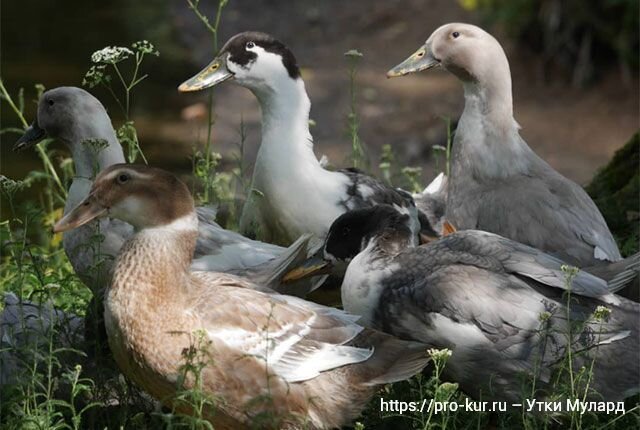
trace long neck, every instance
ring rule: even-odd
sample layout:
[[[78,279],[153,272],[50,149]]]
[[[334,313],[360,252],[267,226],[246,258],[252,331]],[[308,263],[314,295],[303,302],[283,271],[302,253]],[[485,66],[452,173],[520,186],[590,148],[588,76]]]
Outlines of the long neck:
[[[519,126],[513,117],[513,109],[510,74],[505,58],[501,73],[499,69],[489,78],[482,81],[464,82],[465,105],[464,110],[458,125],[453,150],[454,163],[452,176],[455,177],[457,173],[463,176],[473,175],[477,177],[504,177],[521,172],[525,172],[529,167],[531,151],[518,134]]]
[[[102,119],[85,124],[79,125],[68,141],[72,153],[76,175],[80,177],[93,179],[100,172],[111,165],[125,162],[122,148],[116,136],[108,117]],[[101,147],[91,143],[90,140],[98,140],[106,142],[106,146]]]
[[[122,292],[124,301],[135,294],[139,294],[141,298],[152,297],[159,299],[175,297],[177,299],[188,285],[188,271],[192,261],[198,232],[198,222],[195,210],[187,215],[166,225],[142,229],[137,233],[124,245],[115,265],[112,286],[112,292],[116,297]]]
[[[295,79],[283,77],[268,88],[252,89],[261,106],[262,116],[262,141],[258,155],[259,159],[267,159],[271,162],[277,161],[284,169],[287,164],[305,165],[309,168],[321,168],[319,163],[313,151],[313,143],[308,124],[310,107],[310,101],[307,95],[304,83],[301,78]]]
[[[95,121],[88,121],[83,124],[78,124],[69,137],[61,139],[70,147],[74,164],[75,176],[69,190],[67,201],[65,207],[65,213],[73,208],[88,195],[92,183],[97,174],[111,165],[125,162],[122,147],[118,141],[109,119],[105,112],[104,118],[100,118]],[[106,142],[106,146],[96,145],[97,140]],[[94,139],[94,143],[89,142]]]

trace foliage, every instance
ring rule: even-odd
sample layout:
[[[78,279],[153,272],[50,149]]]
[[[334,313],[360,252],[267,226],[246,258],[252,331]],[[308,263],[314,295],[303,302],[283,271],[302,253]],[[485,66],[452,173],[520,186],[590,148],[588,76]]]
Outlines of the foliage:
[[[618,243],[624,257],[639,251],[638,246],[640,239],[640,172],[637,168],[640,164],[640,135],[637,131],[623,147],[617,151],[608,165],[598,172],[586,189],[604,216],[614,236],[618,238]]]
[[[131,163],[135,162],[139,154],[145,163],[148,163],[140,147],[134,122],[130,120],[130,106],[133,89],[149,76],[145,74],[140,76],[140,69],[146,55],[159,56],[159,51],[147,40],[133,42],[130,49],[126,47],[110,46],[94,52],[91,56],[92,65],[86,73],[82,83],[89,88],[100,86],[105,88],[112,96],[122,111],[125,121],[117,131],[117,136],[120,142],[127,151],[127,160]],[[112,85],[114,80],[112,72],[114,72],[124,92],[124,104]],[[134,63],[130,66],[131,74],[127,79],[123,70],[128,59]]]
[[[479,10],[488,22],[501,24],[522,43],[542,55],[544,68],[554,64],[564,70],[574,85],[581,86],[597,78],[599,71],[617,63],[622,67],[623,75],[629,80],[634,72],[638,71],[638,51],[640,47],[640,34],[638,16],[640,12],[638,0],[633,0],[458,0],[464,8]]]

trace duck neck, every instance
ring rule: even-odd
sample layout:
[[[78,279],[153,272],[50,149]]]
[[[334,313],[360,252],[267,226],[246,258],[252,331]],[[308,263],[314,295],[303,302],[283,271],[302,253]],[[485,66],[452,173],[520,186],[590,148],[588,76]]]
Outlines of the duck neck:
[[[308,173],[308,169],[322,169],[313,151],[313,141],[309,129],[309,121],[310,101],[306,92],[304,82],[301,78],[293,79],[287,77],[281,79],[272,86],[253,90],[261,106],[262,118],[262,140],[258,155],[257,165],[264,163],[270,166],[278,165],[280,170],[304,168]],[[275,169],[271,168],[272,173],[276,173]]]
[[[70,210],[82,201],[88,194],[92,183],[98,173],[112,165],[125,162],[123,151],[107,116],[107,121],[95,121],[85,127],[79,127],[68,139],[62,138],[69,147],[73,157],[75,175],[69,191],[67,202],[64,210]]]
[[[189,268],[193,258],[198,232],[198,221],[195,210],[168,224],[140,230],[124,245],[115,265],[111,293],[117,298],[120,292],[124,300],[137,294],[141,297],[154,297],[159,299],[166,298],[170,300],[179,298],[180,291],[188,286]]]
[[[528,167],[527,157],[522,156],[530,151],[518,134],[519,126],[513,117],[513,107],[510,74],[506,63],[506,73],[498,73],[485,81],[469,81],[464,83],[465,106],[457,129],[453,151],[454,163],[452,175],[454,178],[456,173],[466,176],[470,174],[479,177],[503,177],[526,171]],[[456,161],[460,162],[455,166]]]

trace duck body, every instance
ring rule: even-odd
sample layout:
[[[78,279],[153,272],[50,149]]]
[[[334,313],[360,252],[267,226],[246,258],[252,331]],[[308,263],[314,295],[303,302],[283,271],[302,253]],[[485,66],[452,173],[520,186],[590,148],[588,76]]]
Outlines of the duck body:
[[[247,428],[266,413],[271,420],[259,426],[270,428],[334,428],[344,425],[356,417],[374,392],[377,385],[406,378],[420,371],[428,361],[423,343],[399,341],[388,335],[365,329],[354,322],[358,317],[294,297],[276,294],[243,278],[227,274],[189,270],[198,234],[198,221],[188,189],[171,174],[144,166],[116,165],[99,175],[90,197],[56,225],[57,230],[72,228],[87,220],[86,214],[108,208],[109,215],[134,224],[139,231],[126,242],[116,260],[113,278],[105,298],[105,322],[111,348],[122,372],[158,400],[181,409],[174,399],[185,358],[182,353],[191,347],[202,348],[207,358],[202,371],[203,391],[216,398],[216,408],[205,410],[205,416],[218,428]],[[166,195],[168,203],[149,196]],[[193,387],[193,380],[186,377],[185,388]],[[118,186],[117,182],[123,175],[128,178]]]
[[[588,267],[621,260],[621,255],[603,217],[591,199],[581,187],[557,172],[533,152],[519,134],[519,126],[514,119],[510,69],[506,55],[496,39],[480,28],[469,24],[451,23],[438,28],[412,56],[388,72],[389,78],[440,66],[456,76],[464,85],[465,107],[457,128],[452,149],[451,172],[447,188],[446,219],[458,229],[477,229],[492,232],[542,250],[578,267]]]
[[[83,89],[72,87],[60,87],[45,92],[39,102],[37,119],[16,145],[16,150],[30,146],[46,135],[52,136],[66,144],[71,151],[76,174],[70,186],[64,210],[65,215],[87,196],[97,174],[111,166],[126,161],[108,115],[100,101]],[[228,272],[255,276],[258,280],[273,276],[274,264],[305,252],[305,243],[299,243],[289,249],[249,239],[239,234],[225,230],[214,221],[216,211],[207,207],[198,207],[197,212],[200,219],[198,240],[195,254],[194,269]],[[75,272],[94,293],[101,295],[110,280],[115,257],[126,240],[134,234],[134,228],[122,220],[102,218],[63,234],[63,246]],[[310,287],[305,286],[299,291],[308,291]]]
[[[552,254],[569,264],[579,267],[590,267],[606,261],[614,262],[622,259],[617,246],[600,212],[582,187],[561,175],[534,153],[519,135],[518,126],[513,119],[497,121],[494,116],[484,112],[494,101],[482,100],[489,97],[474,84],[467,84],[465,109],[459,123],[452,151],[452,172],[448,187],[448,196],[445,218],[459,229],[474,229],[492,232]]]
[[[356,169],[328,170],[321,165],[313,151],[313,140],[309,130],[310,102],[293,53],[283,44],[269,35],[257,32],[244,32],[231,38],[210,65],[180,86],[181,91],[200,90],[230,79],[251,91],[259,101],[262,117],[262,138],[254,169],[250,194],[243,210],[240,223],[241,232],[250,237],[286,246],[301,234],[310,233],[321,243],[334,219],[348,210],[384,203],[393,204],[399,211],[411,213],[416,227],[416,241],[420,227],[417,210],[410,194],[390,187]]]
[[[409,230],[392,211],[357,211],[349,221],[346,215],[338,219],[330,231],[324,252],[332,261],[357,253],[348,266],[342,286],[342,303],[347,312],[362,316],[361,323],[401,338],[424,342],[453,351],[445,369],[445,377],[458,383],[467,394],[485,400],[520,401],[526,381],[534,381],[540,398],[545,396],[552,385],[551,374],[566,357],[568,346],[567,335],[573,329],[572,353],[574,369],[593,365],[593,376],[588,397],[619,401],[640,391],[640,371],[637,360],[640,355],[640,304],[609,293],[605,281],[579,270],[572,281],[570,299],[567,295],[567,274],[562,270],[563,262],[543,252],[491,233],[471,230],[459,231],[428,244],[413,248],[405,246]],[[382,226],[376,232],[365,234],[357,229],[366,219],[375,220]],[[600,306],[612,311],[607,319],[600,321],[593,317]],[[342,237],[340,230],[346,227]]]

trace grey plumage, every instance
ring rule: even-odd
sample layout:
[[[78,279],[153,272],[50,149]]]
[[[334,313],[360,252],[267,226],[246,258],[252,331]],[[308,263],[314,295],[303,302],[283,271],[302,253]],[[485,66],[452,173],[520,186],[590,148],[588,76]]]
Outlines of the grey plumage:
[[[569,347],[573,353],[573,369],[594,366],[588,399],[621,400],[640,391],[640,326],[640,304],[609,293],[606,282],[584,271],[575,272],[570,283],[571,271],[562,268],[563,262],[541,251],[491,233],[473,230],[459,231],[434,242],[414,248],[401,246],[408,239],[406,221],[383,207],[343,215],[332,225],[324,251],[328,259],[351,259],[342,287],[343,306],[347,312],[361,315],[363,324],[379,329],[406,340],[413,340],[453,350],[445,370],[445,377],[459,383],[461,388],[471,396],[485,400],[519,401],[527,382],[536,381],[536,397],[544,398],[552,388],[551,374],[565,358]],[[350,246],[339,245],[336,241],[361,244],[355,257]],[[604,308],[612,312],[601,321],[593,316]],[[369,224],[363,229],[358,227],[373,219],[379,221],[378,226]],[[572,342],[567,341],[571,330]]]
[[[514,119],[510,70],[506,55],[496,39],[480,28],[469,24],[451,23],[438,28],[415,54],[389,72],[387,76],[396,76],[440,66],[458,77],[464,86],[465,106],[456,131],[452,149],[451,170],[447,192],[446,219],[459,230],[474,229],[489,231],[545,251],[572,265],[583,267],[621,260],[620,253],[603,217],[591,199],[581,187],[560,174],[534,153],[519,135],[519,126]]]

